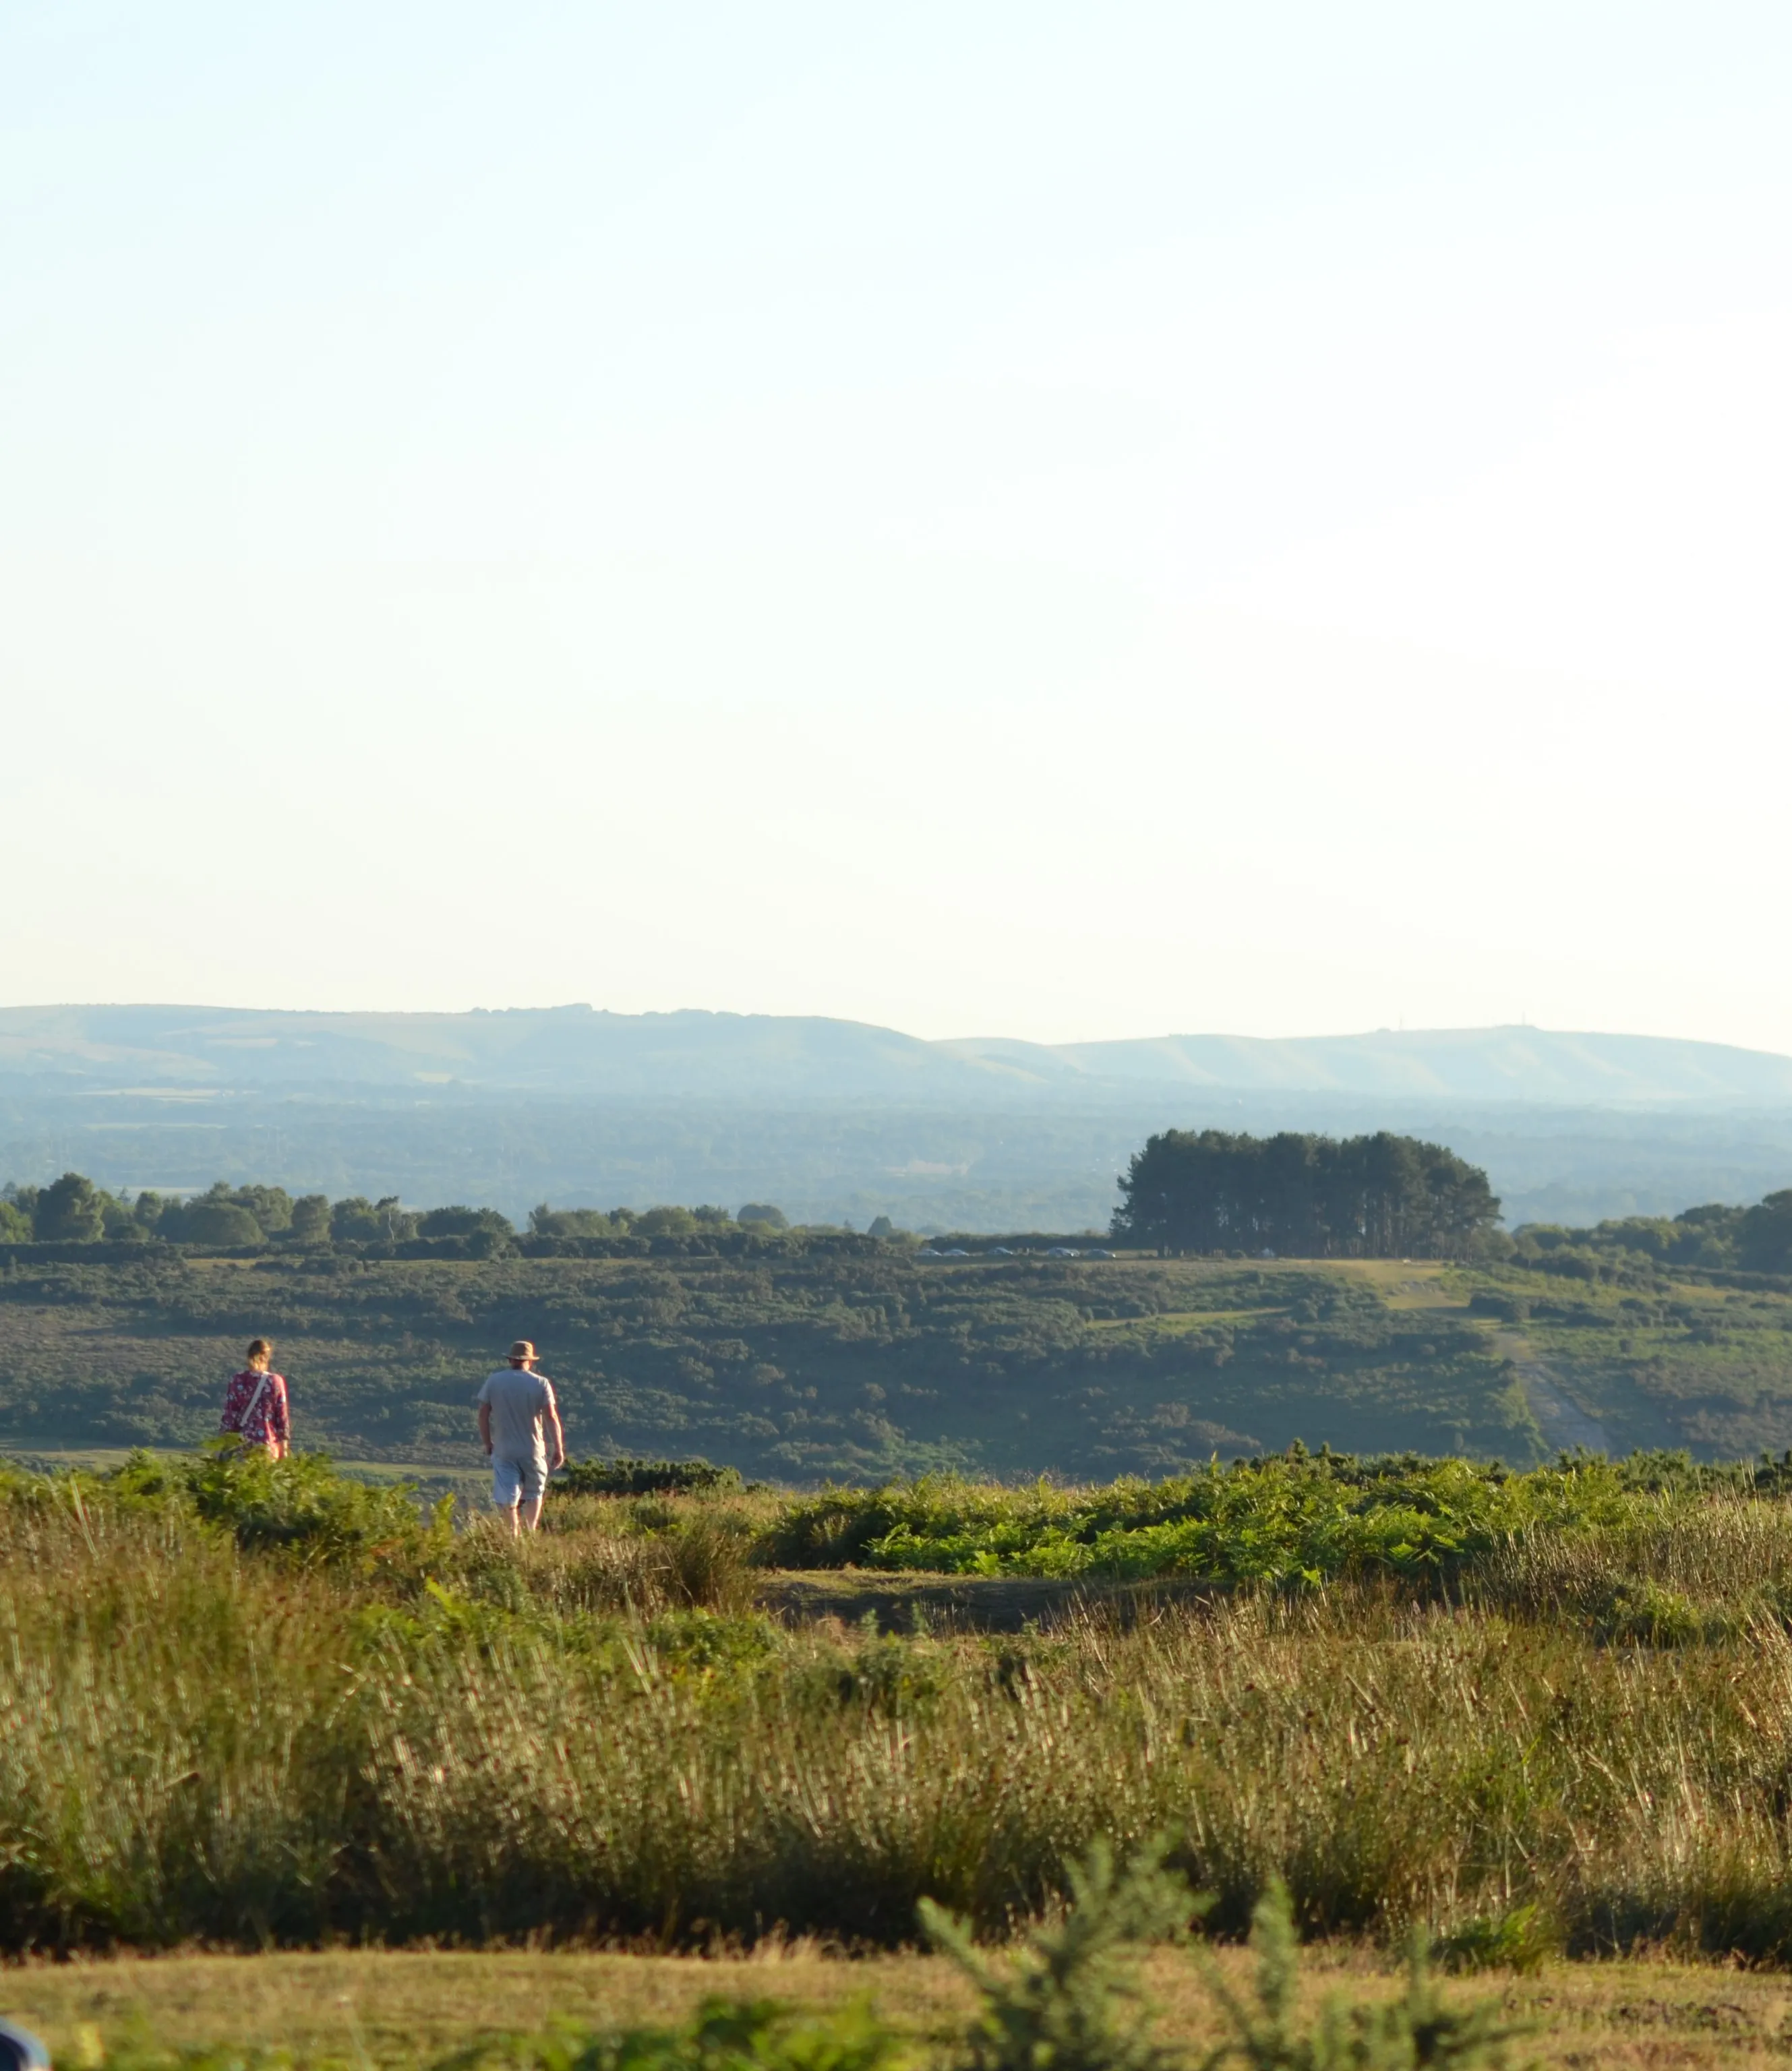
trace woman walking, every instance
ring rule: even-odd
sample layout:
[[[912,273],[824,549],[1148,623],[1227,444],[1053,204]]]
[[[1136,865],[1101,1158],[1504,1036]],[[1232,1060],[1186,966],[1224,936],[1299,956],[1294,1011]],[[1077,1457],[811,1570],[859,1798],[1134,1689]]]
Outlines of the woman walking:
[[[285,1458],[290,1450],[289,1407],[285,1377],[271,1370],[272,1343],[259,1336],[248,1345],[245,1368],[232,1376],[220,1422],[220,1432],[238,1435],[245,1446],[264,1448],[273,1460]]]

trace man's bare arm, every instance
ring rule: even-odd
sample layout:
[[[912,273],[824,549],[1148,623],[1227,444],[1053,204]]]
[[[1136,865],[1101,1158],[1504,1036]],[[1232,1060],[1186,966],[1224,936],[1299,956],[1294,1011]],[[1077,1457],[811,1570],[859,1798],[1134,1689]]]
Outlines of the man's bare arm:
[[[491,1411],[490,1403],[481,1403],[478,1406],[478,1417],[479,1433],[485,1451],[489,1456],[493,1450],[491,1430]]]
[[[551,1464],[552,1468],[559,1468],[565,1464],[566,1455],[564,1431],[556,1405],[549,1404],[547,1415],[553,1436],[553,1451]]]

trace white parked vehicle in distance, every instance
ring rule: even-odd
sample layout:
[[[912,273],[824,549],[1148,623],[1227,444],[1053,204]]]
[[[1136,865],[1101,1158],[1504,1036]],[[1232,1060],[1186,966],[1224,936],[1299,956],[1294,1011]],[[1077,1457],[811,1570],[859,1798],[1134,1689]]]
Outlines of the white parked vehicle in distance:
[[[1082,1255],[1078,1249],[1061,1246],[1055,1246],[1048,1249],[1044,1255],[1051,1258],[1075,1258]]]

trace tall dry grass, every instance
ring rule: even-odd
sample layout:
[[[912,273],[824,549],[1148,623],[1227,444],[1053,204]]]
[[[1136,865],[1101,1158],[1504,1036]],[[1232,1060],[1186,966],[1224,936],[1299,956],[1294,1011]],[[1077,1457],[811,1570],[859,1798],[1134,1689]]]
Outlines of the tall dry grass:
[[[1659,1938],[1782,1960],[1792,1956],[1792,1658],[1778,1594],[1792,1566],[1792,1521],[1779,1506],[1721,1498],[1605,1540],[1520,1540],[1424,1601],[1392,1583],[1249,1593],[1121,1624],[1091,1611],[1044,1635],[893,1638],[837,1626],[789,1632],[745,1611],[751,1519],[693,1508],[660,1528],[619,1511],[517,1548],[489,1533],[467,1534],[411,1588],[250,1556],[178,1511],[81,1507],[65,1496],[12,1506],[0,1531],[0,1945],[32,1946],[625,1934],[679,1943],[787,1930],[886,1943],[910,1938],[923,1894],[996,1930],[1050,1904],[1088,1841],[1179,1833],[1179,1863],[1232,1930],[1278,1874],[1308,1927],[1394,1934],[1414,1918],[1444,1930],[1530,1904],[1572,1948]]]

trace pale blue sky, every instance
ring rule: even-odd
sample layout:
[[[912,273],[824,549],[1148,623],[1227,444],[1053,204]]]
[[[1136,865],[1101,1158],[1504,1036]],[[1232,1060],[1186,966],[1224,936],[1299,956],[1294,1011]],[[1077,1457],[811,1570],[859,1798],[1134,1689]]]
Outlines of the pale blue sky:
[[[940,1034],[1075,1038],[1215,1027],[1265,1034],[1519,1019],[1792,1046],[1792,989],[1780,970],[1788,710],[1792,14],[1768,6],[795,6],[15,5],[0,10],[0,791],[15,867],[0,931],[0,997],[407,1007],[553,1003],[834,1012]]]

